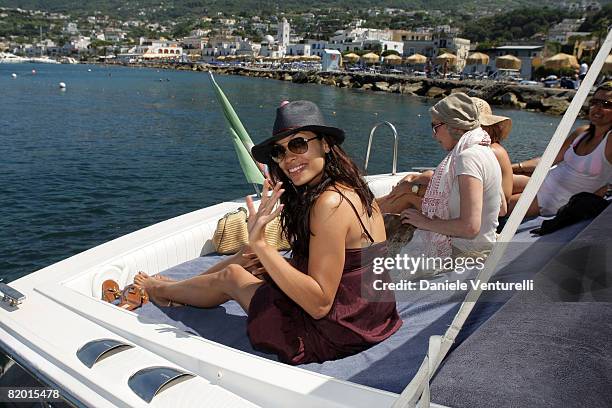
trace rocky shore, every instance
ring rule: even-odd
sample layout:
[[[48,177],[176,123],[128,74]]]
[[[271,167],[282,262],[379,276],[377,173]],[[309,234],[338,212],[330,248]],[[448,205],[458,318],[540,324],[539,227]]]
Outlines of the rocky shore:
[[[484,99],[492,105],[529,110],[554,115],[561,115],[565,112],[576,92],[575,90],[548,88],[540,86],[527,86],[493,81],[469,80],[458,81],[454,80],[433,79],[400,75],[336,72],[303,71],[287,70],[276,70],[240,67],[222,67],[202,64],[171,65],[163,64],[149,65],[145,66],[160,69],[172,69],[196,71],[211,71],[218,75],[238,75],[287,81],[295,83],[310,83],[362,90],[395,93],[416,97],[435,98],[441,98],[455,92],[463,92]],[[582,109],[581,116],[587,116],[587,104]]]

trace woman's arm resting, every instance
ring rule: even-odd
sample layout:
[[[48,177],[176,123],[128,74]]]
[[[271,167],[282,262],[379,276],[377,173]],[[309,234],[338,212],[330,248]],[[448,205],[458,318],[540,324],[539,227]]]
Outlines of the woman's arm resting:
[[[483,199],[483,183],[478,179],[468,175],[458,175],[460,199],[460,214],[459,218],[446,220],[440,219],[430,219],[417,210],[411,209],[402,212],[403,222],[410,223],[418,228],[435,232],[449,236],[471,239],[476,237],[480,233]]]
[[[565,153],[577,136],[584,133],[588,130],[588,125],[577,127],[571,134],[570,134],[564,142],[555,159],[553,164],[559,164],[563,159]],[[532,174],[539,163],[541,157],[537,157],[532,159],[512,164],[512,169],[515,174]]]

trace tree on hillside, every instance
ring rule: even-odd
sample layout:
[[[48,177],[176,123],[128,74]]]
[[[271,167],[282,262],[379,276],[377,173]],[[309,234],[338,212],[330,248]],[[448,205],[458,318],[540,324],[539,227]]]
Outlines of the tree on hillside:
[[[603,9],[596,13],[591,15],[587,15],[584,23],[580,27],[578,31],[592,32],[601,30],[607,28],[612,22],[612,4],[607,4],[601,8]]]
[[[554,24],[558,23],[564,18],[577,17],[569,12],[556,9],[540,8],[527,8],[525,9],[518,9],[490,17],[483,18],[467,23],[464,29],[463,36],[475,42],[492,41],[496,41],[501,42],[528,39],[544,29],[546,30]]]
[[[395,50],[386,50],[380,55],[383,57],[390,56],[388,55],[393,55],[402,56]]]

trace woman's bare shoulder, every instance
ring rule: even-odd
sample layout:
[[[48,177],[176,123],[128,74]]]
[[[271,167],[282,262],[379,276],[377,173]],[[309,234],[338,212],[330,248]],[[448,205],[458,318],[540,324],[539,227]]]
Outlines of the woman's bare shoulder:
[[[348,199],[354,203],[356,198],[359,201],[358,197],[354,190],[347,188],[343,186],[335,186],[327,189],[321,193],[317,200],[315,204],[315,208],[319,207],[322,209],[337,209],[349,204],[345,202]]]
[[[491,143],[491,148],[499,162],[503,159],[504,163],[506,161],[510,161],[509,155],[507,151],[502,145],[496,143],[492,144]]]
[[[574,141],[578,136],[583,134],[588,131],[589,127],[589,125],[582,125],[578,127],[575,130],[569,134],[566,140],[566,142],[570,143]]]

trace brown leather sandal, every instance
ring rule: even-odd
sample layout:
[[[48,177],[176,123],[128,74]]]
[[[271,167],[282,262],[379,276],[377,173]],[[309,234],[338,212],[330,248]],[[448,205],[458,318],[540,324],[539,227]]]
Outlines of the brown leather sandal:
[[[101,299],[107,302],[112,303],[121,297],[121,291],[117,282],[111,279],[107,279],[102,284],[102,294]]]
[[[143,288],[135,284],[131,284],[126,286],[123,290],[121,294],[120,301],[118,305],[119,307],[130,311],[138,308],[147,303],[149,300],[148,294],[146,292]]]

